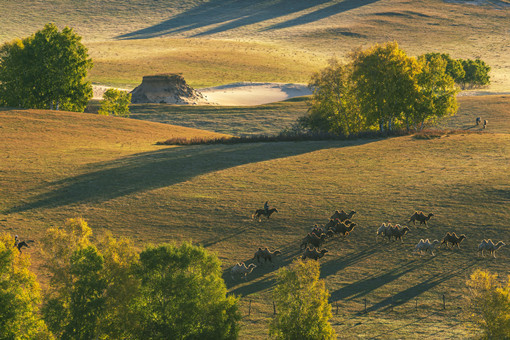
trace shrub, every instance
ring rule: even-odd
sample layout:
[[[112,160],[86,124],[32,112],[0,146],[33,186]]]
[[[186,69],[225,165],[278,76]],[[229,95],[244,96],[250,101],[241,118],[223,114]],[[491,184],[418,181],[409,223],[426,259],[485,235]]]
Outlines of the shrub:
[[[470,277],[467,283],[469,289],[471,306],[473,319],[479,326],[483,332],[483,339],[510,339],[510,278],[503,282],[499,281],[497,275],[483,270],[476,270]]]

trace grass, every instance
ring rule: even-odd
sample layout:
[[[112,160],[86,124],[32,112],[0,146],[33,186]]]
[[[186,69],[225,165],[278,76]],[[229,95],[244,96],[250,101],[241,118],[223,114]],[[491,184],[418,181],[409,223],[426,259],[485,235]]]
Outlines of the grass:
[[[485,133],[454,134],[427,140],[407,136],[385,139],[342,141],[291,142],[173,147],[155,146],[155,142],[175,135],[200,136],[211,133],[138,120],[70,113],[28,110],[0,110],[0,147],[3,151],[0,166],[0,230],[38,241],[48,226],[62,224],[67,217],[83,216],[97,235],[109,230],[118,236],[131,237],[140,248],[149,243],[192,241],[218,254],[226,271],[224,276],[230,292],[242,296],[241,307],[244,314],[242,338],[265,339],[272,311],[271,294],[276,269],[300,255],[298,244],[312,224],[325,222],[335,209],[355,209],[358,226],[348,238],[328,241],[325,247],[330,251],[321,262],[321,273],[331,294],[335,314],[332,321],[337,332],[348,338],[468,338],[474,334],[467,319],[464,282],[474,268],[486,268],[504,274],[508,269],[509,250],[502,247],[496,259],[477,257],[476,246],[483,237],[506,241],[510,238],[508,205],[510,189],[507,172],[510,159],[510,131],[507,119],[498,127],[493,123]],[[404,223],[415,209],[434,212],[429,228],[412,227],[403,244],[375,242],[375,231],[381,222]],[[262,265],[254,271],[247,282],[231,280],[228,269],[236,261],[250,261],[255,250],[263,245],[283,252],[275,267]],[[492,104],[490,97],[463,98],[458,122],[472,121],[478,106],[490,122],[507,115],[508,95]],[[421,238],[441,238],[449,230],[468,235],[460,250],[439,250],[434,257],[412,255],[413,245]],[[279,209],[279,213],[261,223],[251,220],[251,214],[266,200]],[[28,251],[41,280],[45,281],[37,245]],[[442,294],[446,294],[447,310],[442,310]],[[368,314],[361,314],[366,298]],[[246,315],[251,300],[251,316]]]
[[[29,0],[23,2],[23,11],[15,0],[0,2],[0,12],[9,14],[3,20],[0,41],[29,35],[51,20],[61,26],[70,24],[83,38],[96,65],[89,75],[92,82],[131,88],[140,83],[142,76],[155,73],[178,72],[194,87],[210,86],[239,81],[307,82],[313,72],[323,67],[330,57],[345,58],[348,52],[360,46],[367,47],[377,42],[396,40],[409,55],[417,55],[428,52],[446,52],[457,58],[483,58],[492,68],[492,80],[491,91],[508,91],[510,84],[509,38],[507,32],[509,18],[508,3],[493,1],[483,6],[434,0],[407,1],[403,0],[354,2],[349,0],[320,1],[312,4],[308,1],[279,2],[261,1],[251,3],[227,2],[218,0],[200,1],[193,0],[175,1],[129,0],[125,1]]]

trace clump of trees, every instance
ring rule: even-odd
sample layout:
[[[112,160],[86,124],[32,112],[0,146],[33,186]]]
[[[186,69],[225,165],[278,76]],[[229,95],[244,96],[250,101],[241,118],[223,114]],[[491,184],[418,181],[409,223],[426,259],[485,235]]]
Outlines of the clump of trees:
[[[469,290],[469,299],[470,297],[472,315],[474,320],[482,330],[484,339],[510,339],[510,277],[504,281],[499,280],[497,274],[491,273],[485,270],[478,269],[472,274],[467,282],[467,286]]]
[[[41,320],[38,307],[41,301],[41,290],[35,276],[29,269],[30,265],[29,258],[23,256],[19,256],[18,250],[14,245],[14,238],[6,234],[0,234],[0,337],[3,339],[53,339],[44,322]]]
[[[60,31],[55,24],[49,23],[31,36],[6,43],[0,47],[0,106],[45,109],[61,109],[71,111],[83,112],[89,100],[92,96],[92,85],[86,80],[87,72],[92,66],[92,61],[89,57],[87,49],[81,42],[81,37],[70,28],[66,27]]]
[[[98,109],[98,114],[107,116],[112,115],[123,117],[129,117],[130,113],[129,108],[129,104],[131,103],[131,99],[132,95],[130,93],[116,89],[111,88],[111,89],[106,90],[103,96],[103,101],[99,110]]]
[[[471,84],[478,85],[487,84],[489,67],[480,60],[472,61],[453,60],[446,54],[430,53],[415,58],[406,55],[396,42],[391,42],[381,45],[375,45],[365,50],[355,50],[349,56],[347,64],[336,60],[330,61],[330,65],[321,71],[314,74],[309,85],[313,92],[308,114],[299,119],[299,125],[314,132],[327,132],[347,136],[365,131],[376,130],[383,132],[391,132],[397,129],[420,130],[428,123],[433,123],[441,118],[455,114],[457,110],[456,94],[459,90],[457,84]]]
[[[278,271],[276,288],[274,288],[273,295],[276,306],[277,312],[270,325],[270,337],[277,339],[336,339],[336,334],[328,320],[332,317],[331,306],[328,301],[329,294],[325,287],[325,281],[319,279],[320,273],[319,262],[310,260],[306,261],[300,260],[296,260],[287,268],[283,268]]]
[[[41,296],[35,277],[28,269],[27,255],[18,255],[12,237],[2,236],[0,242],[0,335],[14,334],[12,338],[42,339],[54,337],[60,339],[231,339],[238,338],[240,316],[237,297],[227,296],[227,290],[221,275],[220,260],[204,249],[186,242],[179,246],[171,244],[148,247],[139,253],[128,239],[117,239],[108,234],[92,243],[92,230],[82,218],[68,220],[63,227],[48,229],[42,241],[42,250],[50,280],[49,289],[44,295],[41,314],[37,309]]]

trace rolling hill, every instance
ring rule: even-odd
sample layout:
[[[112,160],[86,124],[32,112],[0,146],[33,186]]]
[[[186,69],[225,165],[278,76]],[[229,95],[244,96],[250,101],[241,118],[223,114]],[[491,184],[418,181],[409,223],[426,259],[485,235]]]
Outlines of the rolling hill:
[[[193,87],[206,87],[240,81],[279,82],[308,82],[311,73],[323,67],[332,56],[342,58],[355,47],[396,40],[411,56],[433,51],[450,53],[455,58],[482,58],[492,66],[492,91],[507,91],[510,87],[510,75],[508,23],[510,19],[510,4],[506,1],[492,1],[392,0],[388,1],[372,0],[271,1],[197,0],[176,1],[130,0],[126,1],[80,0],[26,0],[21,6],[15,1],[0,2],[0,13],[10,13],[3,18],[0,42],[29,35],[48,22],[71,26],[82,36],[95,63],[89,78],[96,83],[132,87],[139,84],[143,75],[158,73],[181,73]]]
[[[192,241],[218,254],[226,271],[225,279],[231,292],[242,296],[241,307],[245,316],[251,303],[251,316],[244,317],[242,336],[246,338],[266,338],[268,318],[272,315],[271,290],[277,268],[300,256],[299,243],[313,224],[326,222],[335,209],[357,210],[354,220],[358,225],[352,234],[344,240],[336,238],[325,244],[329,252],[322,261],[322,275],[330,292],[335,315],[332,321],[337,333],[349,332],[353,337],[411,338],[428,337],[455,338],[470,336],[472,329],[467,321],[464,282],[474,268],[486,268],[506,274],[509,249],[502,248],[496,259],[477,257],[476,246],[482,238],[509,240],[510,234],[507,222],[510,218],[508,168],[510,153],[510,136],[507,116],[509,97],[470,97],[461,103],[461,112],[452,126],[467,130],[426,140],[408,136],[386,139],[344,141],[260,143],[233,145],[207,145],[183,147],[161,147],[153,144],[171,135],[210,136],[214,133],[149,122],[84,114],[30,110],[0,110],[0,148],[4,150],[0,164],[0,230],[37,240],[48,226],[62,224],[67,217],[83,216],[98,236],[106,230],[132,238],[140,248],[149,243]],[[403,244],[375,241],[375,231],[381,222],[406,223],[414,209],[434,212],[429,228],[412,227]],[[265,264],[256,269],[247,282],[231,280],[227,269],[237,261],[250,261],[256,248],[265,246],[283,251],[275,268]],[[412,254],[414,244],[421,238],[440,239],[449,230],[468,235],[460,250],[438,250],[435,257]],[[260,223],[251,219],[251,215],[266,199],[281,212]],[[474,115],[480,114],[498,128],[471,134]],[[43,274],[37,247],[29,250],[38,273]],[[446,294],[447,310],[442,310],[442,294]],[[360,314],[366,298],[368,314]]]

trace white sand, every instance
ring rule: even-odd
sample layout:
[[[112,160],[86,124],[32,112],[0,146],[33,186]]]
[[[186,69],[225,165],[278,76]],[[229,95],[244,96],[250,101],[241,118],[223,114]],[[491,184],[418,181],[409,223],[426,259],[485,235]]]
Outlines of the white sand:
[[[309,95],[312,93],[305,84],[266,83],[239,82],[215,87],[198,89],[210,103],[214,105],[231,106],[249,106],[258,105],[281,101],[295,97]]]

